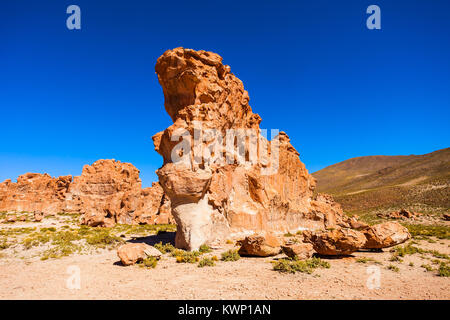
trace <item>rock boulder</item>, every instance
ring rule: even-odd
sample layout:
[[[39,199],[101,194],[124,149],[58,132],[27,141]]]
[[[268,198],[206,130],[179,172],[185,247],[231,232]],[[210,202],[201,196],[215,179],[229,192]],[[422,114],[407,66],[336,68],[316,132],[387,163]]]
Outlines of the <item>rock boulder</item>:
[[[294,243],[296,244],[291,244],[283,245],[282,248],[283,253],[287,255],[288,257],[292,258],[296,258],[300,260],[304,260],[308,259],[312,257],[315,251],[312,244],[310,243]]]
[[[238,253],[243,256],[257,256],[262,257],[273,256],[279,254],[281,250],[281,244],[279,240],[274,236],[270,234],[263,235],[252,235],[247,237],[241,242],[241,246]]]
[[[363,248],[370,249],[378,249],[385,248],[400,244],[406,241],[411,238],[411,236],[407,228],[403,226],[396,222],[387,222],[368,227],[363,232],[367,240]]]
[[[366,238],[363,233],[352,229],[344,228],[339,228],[321,232],[311,233],[304,232],[305,239],[312,244],[315,251],[321,255],[348,255],[358,250],[363,247],[366,241]]]
[[[159,259],[161,255],[162,255],[160,251],[153,247],[144,243],[129,243],[121,246],[117,249],[117,254],[121,261],[123,265],[128,266],[136,263],[140,261],[149,256]]]

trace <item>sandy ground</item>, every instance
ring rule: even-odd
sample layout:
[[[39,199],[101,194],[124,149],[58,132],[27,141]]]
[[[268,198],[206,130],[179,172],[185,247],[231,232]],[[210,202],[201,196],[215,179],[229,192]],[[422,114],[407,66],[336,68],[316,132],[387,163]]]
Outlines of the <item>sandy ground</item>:
[[[148,269],[135,266],[124,267],[120,263],[114,250],[85,255],[76,255],[57,259],[42,261],[38,259],[22,259],[14,257],[0,258],[0,299],[202,299],[450,299],[450,278],[438,277],[436,271],[427,272],[421,265],[426,264],[432,265],[431,258],[417,254],[406,256],[402,263],[388,261],[392,254],[386,249],[383,253],[357,252],[351,257],[336,259],[326,259],[332,266],[328,269],[318,269],[312,274],[283,274],[272,270],[271,258],[243,258],[235,262],[225,262],[219,261],[215,267],[198,268],[196,264],[176,263],[174,258],[166,255],[162,258],[155,269]],[[437,240],[436,244],[421,240],[417,246],[426,249],[433,249],[446,254],[450,253],[449,240]],[[80,270],[81,289],[69,289],[67,284],[74,266]],[[371,257],[382,263],[357,263],[356,258]],[[207,255],[218,255],[234,245],[226,245]],[[397,266],[400,272],[395,272],[387,269],[390,264]],[[376,282],[371,281],[379,270],[379,289]],[[415,266],[408,266],[411,261]]]

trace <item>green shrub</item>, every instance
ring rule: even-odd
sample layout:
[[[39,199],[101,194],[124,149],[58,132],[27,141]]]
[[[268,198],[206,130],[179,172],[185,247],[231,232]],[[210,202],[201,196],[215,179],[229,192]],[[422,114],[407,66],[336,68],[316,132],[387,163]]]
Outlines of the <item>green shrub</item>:
[[[358,263],[364,263],[364,264],[368,262],[372,262],[376,261],[372,258],[362,257],[363,258],[359,258],[355,261]]]
[[[76,242],[84,239],[88,245],[98,248],[109,248],[120,243],[124,243],[124,240],[119,237],[110,234],[110,228],[94,228],[86,226],[81,226],[78,230],[66,229],[58,231],[54,228],[43,228],[38,232],[34,232],[22,240],[22,243],[26,250],[33,247],[48,243],[52,245],[52,247],[44,251],[41,259],[44,260],[51,258],[57,258],[69,255],[75,252],[81,252],[83,248],[81,244]]]
[[[151,268],[156,268],[158,262],[157,258],[153,257],[146,257],[146,258],[142,260],[142,261],[138,263],[140,267]]]
[[[81,252],[82,247],[75,244],[69,242],[69,243],[60,244],[60,245],[52,247],[51,248],[46,250],[42,253],[41,260],[46,260],[50,258],[57,259],[63,257],[68,256],[76,252]]]
[[[430,265],[426,264],[422,264],[421,267],[425,269],[425,270],[429,272],[432,271],[433,271],[433,269]]]
[[[176,257],[176,262],[179,263],[195,263],[199,261],[199,256],[202,254],[198,251],[196,251],[188,252],[183,250],[177,249],[176,249],[172,252],[172,256]]]
[[[6,249],[10,247],[10,243],[9,245],[5,239],[3,239],[0,243],[0,250],[2,250]]]
[[[410,255],[418,253],[425,253],[426,251],[420,248],[416,247],[411,244],[407,244],[406,246],[400,247],[400,246],[395,248],[394,250],[398,256],[403,257],[406,255]]]
[[[216,265],[212,258],[204,258],[199,262],[198,267],[213,266],[215,266]]]
[[[428,252],[431,253],[434,257],[442,259],[450,260],[450,259],[449,255],[442,253],[439,252],[435,250],[432,250]]]
[[[109,234],[109,230],[102,230],[100,228],[98,232],[94,232],[86,237],[86,242],[91,245],[101,248],[106,248],[116,244],[123,243],[125,242],[122,238]]]
[[[395,272],[399,272],[400,271],[399,268],[391,264],[387,267],[387,269]]]
[[[436,226],[412,224],[404,224],[408,229],[411,234],[414,238],[417,238],[425,236],[425,237],[434,236],[440,239],[450,239],[450,227],[446,226]]]
[[[392,255],[390,259],[389,260],[389,261],[396,262],[403,262],[403,259],[400,258],[398,254],[393,254],[395,255]]]
[[[450,266],[443,262],[442,261],[438,270],[438,275],[442,277],[449,277],[450,275]]]
[[[154,247],[160,251],[160,252],[164,254],[167,253],[172,253],[175,249],[175,248],[171,243],[167,243],[163,245],[162,242],[160,242],[154,245]]]
[[[201,245],[198,251],[203,254],[203,253],[207,253],[212,252],[212,250],[208,245],[204,244],[202,245]]]
[[[273,270],[278,271],[284,273],[293,273],[300,272],[309,274],[313,273],[314,269],[319,268],[330,268],[330,263],[323,261],[319,258],[314,257],[307,260],[300,260],[289,258],[284,258],[277,261],[273,261]]]
[[[38,246],[41,244],[44,244],[49,242],[50,240],[50,236],[46,234],[34,234],[22,240],[22,243],[25,248],[25,249],[29,249],[33,247]]]
[[[229,250],[227,251],[222,253],[221,256],[221,260],[227,262],[236,261],[240,259],[240,256],[237,250]]]

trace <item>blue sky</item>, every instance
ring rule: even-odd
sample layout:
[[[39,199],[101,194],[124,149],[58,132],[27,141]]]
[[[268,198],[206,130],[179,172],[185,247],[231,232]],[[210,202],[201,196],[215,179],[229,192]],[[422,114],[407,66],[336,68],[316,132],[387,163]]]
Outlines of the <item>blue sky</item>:
[[[0,159],[0,181],[28,172],[46,172],[54,176],[70,174],[79,176],[83,166],[102,158],[130,162],[140,169],[144,187],[157,179],[154,171],[162,164],[161,157],[154,151],[151,136],[172,123],[165,111],[162,91],[154,71],[156,60],[165,50],[180,46],[217,52],[243,82],[250,96],[250,105],[262,118],[261,128],[277,128],[288,133],[302,160],[311,172],[352,157],[370,155],[422,154],[450,146],[450,2],[445,0],[391,1],[302,1],[298,0],[222,1],[81,1],[35,1],[2,1],[0,13],[0,102],[1,120]],[[67,30],[66,25],[66,7],[74,3],[81,7],[81,30]],[[376,3],[381,9],[381,30],[367,30],[365,8]]]

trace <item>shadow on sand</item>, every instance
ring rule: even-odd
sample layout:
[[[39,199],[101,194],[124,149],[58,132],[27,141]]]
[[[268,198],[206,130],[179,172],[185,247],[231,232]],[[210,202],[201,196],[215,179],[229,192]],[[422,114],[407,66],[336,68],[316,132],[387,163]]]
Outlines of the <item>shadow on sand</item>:
[[[167,243],[169,243],[173,245],[175,245],[175,236],[176,232],[161,232],[161,231],[156,235],[152,235],[144,237],[136,237],[131,239],[126,242],[131,243],[145,243],[152,246],[156,244],[157,243],[162,242],[163,245]]]

